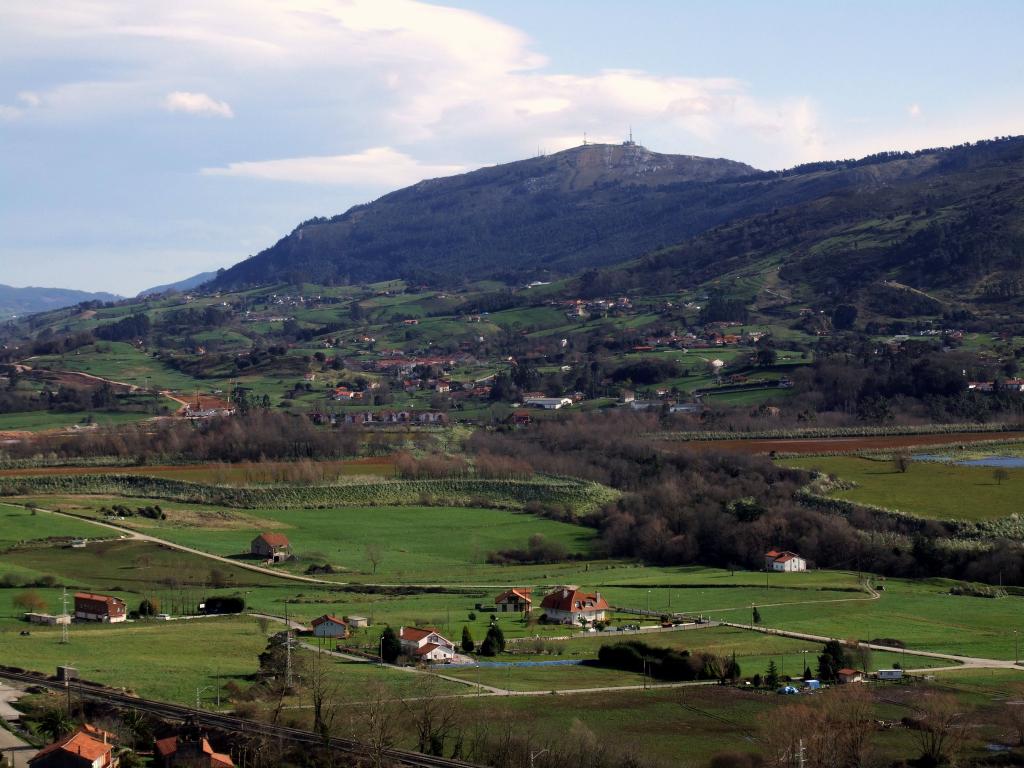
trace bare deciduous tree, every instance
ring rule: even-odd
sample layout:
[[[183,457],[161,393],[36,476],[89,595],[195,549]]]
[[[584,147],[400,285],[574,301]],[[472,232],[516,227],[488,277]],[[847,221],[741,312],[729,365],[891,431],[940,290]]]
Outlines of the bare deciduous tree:
[[[929,691],[918,699],[918,715],[912,731],[915,740],[921,751],[921,759],[935,765],[952,760],[961,749],[966,733],[966,719],[960,704],[953,695]]]
[[[366,545],[365,551],[367,560],[369,561],[372,567],[372,572],[375,576],[378,567],[383,559],[383,549],[380,544],[375,543],[371,543]]]
[[[436,678],[429,676],[423,676],[417,686],[411,701],[402,701],[417,731],[418,749],[421,753],[443,757],[447,740],[454,736],[458,726],[458,711],[456,701],[450,697],[443,696],[439,691]]]

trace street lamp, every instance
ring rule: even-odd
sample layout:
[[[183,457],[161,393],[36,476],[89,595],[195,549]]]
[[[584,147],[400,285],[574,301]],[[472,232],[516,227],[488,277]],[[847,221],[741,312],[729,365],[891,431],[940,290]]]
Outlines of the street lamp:
[[[1014,633],[1015,653],[1014,655],[1015,659],[1014,661],[1015,665],[1019,663],[1019,634],[1017,629],[1014,629]]]

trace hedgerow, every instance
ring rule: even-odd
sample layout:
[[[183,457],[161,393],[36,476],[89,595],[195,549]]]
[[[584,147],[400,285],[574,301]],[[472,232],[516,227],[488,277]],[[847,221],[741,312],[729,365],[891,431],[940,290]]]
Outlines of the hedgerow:
[[[104,494],[169,500],[241,508],[323,508],[341,506],[435,505],[464,506],[486,502],[491,506],[520,509],[532,502],[556,503],[570,507],[578,514],[586,514],[615,499],[618,493],[597,483],[551,478],[537,478],[529,480],[493,480],[470,478],[457,478],[430,480],[354,480],[331,485],[277,486],[246,488],[208,485],[178,480],[137,475],[104,474],[100,475],[53,475],[3,479],[0,483],[0,496],[47,494]]]

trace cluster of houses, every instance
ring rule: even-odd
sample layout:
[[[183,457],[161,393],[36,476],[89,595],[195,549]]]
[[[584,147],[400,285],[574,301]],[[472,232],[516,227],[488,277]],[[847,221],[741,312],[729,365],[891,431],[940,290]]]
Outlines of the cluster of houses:
[[[449,423],[449,415],[441,411],[393,410],[383,410],[379,411],[362,411],[338,413],[327,413],[316,411],[309,414],[309,418],[316,424],[337,426],[343,424],[372,425],[445,425]]]
[[[565,307],[565,316],[571,320],[583,320],[592,317],[604,316],[628,311],[633,309],[632,301],[627,297],[621,297],[617,299],[607,299],[601,298],[589,300],[578,299],[562,302]]]
[[[118,768],[122,763],[122,756],[131,752],[120,746],[116,735],[86,722],[71,733],[46,746],[27,761],[30,768]],[[211,745],[209,739],[193,725],[187,724],[179,733],[154,740],[152,765],[161,768],[234,768],[234,763],[230,755],[216,751]],[[132,756],[132,765],[138,759]]]

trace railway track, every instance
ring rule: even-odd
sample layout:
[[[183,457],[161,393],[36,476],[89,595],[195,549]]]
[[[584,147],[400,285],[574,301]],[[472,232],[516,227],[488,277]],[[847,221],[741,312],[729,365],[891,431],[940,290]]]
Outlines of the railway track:
[[[264,723],[235,716],[121,694],[110,690],[73,682],[66,686],[63,682],[55,681],[39,674],[13,672],[0,670],[0,678],[17,682],[44,687],[62,692],[68,690],[79,698],[103,702],[123,709],[132,709],[176,721],[191,719],[199,724],[241,734],[260,735],[284,740],[296,744],[330,748],[355,756],[373,756],[373,751],[367,745],[351,739],[332,737],[327,742],[315,732]],[[431,756],[407,750],[391,748],[383,751],[383,757],[395,764],[420,768],[481,768],[477,764],[455,759]]]

